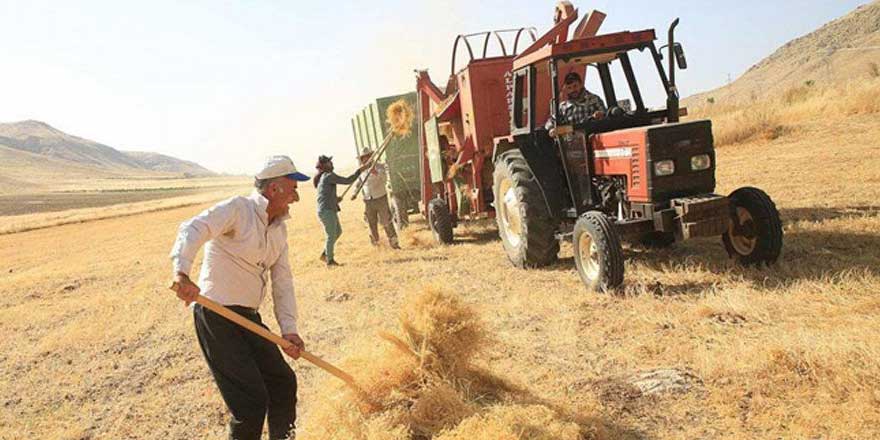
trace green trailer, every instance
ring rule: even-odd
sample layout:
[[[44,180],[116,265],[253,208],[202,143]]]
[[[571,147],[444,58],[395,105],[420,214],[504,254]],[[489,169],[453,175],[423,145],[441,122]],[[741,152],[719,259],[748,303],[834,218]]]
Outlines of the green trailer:
[[[413,118],[410,136],[405,137],[393,136],[379,161],[386,164],[389,176],[388,183],[389,203],[395,225],[399,230],[407,225],[409,214],[418,212],[418,204],[421,197],[420,192],[418,132],[417,118]],[[378,98],[365,107],[351,119],[353,134],[358,156],[366,149],[376,151],[388,133],[389,129],[385,121],[387,108],[393,103],[401,99],[405,100],[412,109],[417,109],[417,96],[415,92]]]

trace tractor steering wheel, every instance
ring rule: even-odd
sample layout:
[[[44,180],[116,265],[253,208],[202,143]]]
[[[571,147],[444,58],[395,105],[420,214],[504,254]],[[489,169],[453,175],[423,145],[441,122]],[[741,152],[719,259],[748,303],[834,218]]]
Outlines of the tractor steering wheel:
[[[607,109],[606,114],[606,118],[612,118],[616,119],[622,117],[628,116],[627,112],[622,108],[618,106],[612,106]]]

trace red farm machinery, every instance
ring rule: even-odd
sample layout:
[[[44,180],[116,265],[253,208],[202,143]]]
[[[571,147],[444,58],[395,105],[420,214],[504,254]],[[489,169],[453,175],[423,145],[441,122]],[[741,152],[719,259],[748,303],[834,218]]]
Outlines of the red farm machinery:
[[[660,247],[695,237],[720,236],[729,255],[742,265],[771,264],[781,255],[782,229],[776,206],[762,190],[746,186],[724,196],[715,194],[715,156],[711,120],[682,122],[674,69],[687,67],[682,46],[674,40],[675,19],[668,31],[668,68],[664,68],[662,49],[655,46],[656,35],[653,29],[596,35],[605,15],[595,10],[574,26],[579,14],[568,1],[556,5],[553,27],[540,38],[529,28],[457,36],[453,47],[452,72],[444,89],[437,87],[425,71],[417,71],[421,192],[420,208],[438,241],[453,242],[453,229],[460,221],[495,217],[503,246],[511,262],[518,267],[541,267],[555,262],[561,240],[571,240],[578,274],[589,289],[604,290],[620,286],[624,276],[622,238]],[[576,72],[583,79],[591,72],[598,76],[607,110],[601,116],[577,123],[548,128],[544,122],[560,113],[560,89],[568,72]],[[642,54],[666,98],[665,108],[646,108],[631,57]],[[455,57],[462,43],[470,62],[456,71]],[[490,41],[500,46],[501,56],[487,56]],[[475,54],[471,41],[482,38],[482,51]],[[505,46],[503,34],[514,40],[511,48]]]

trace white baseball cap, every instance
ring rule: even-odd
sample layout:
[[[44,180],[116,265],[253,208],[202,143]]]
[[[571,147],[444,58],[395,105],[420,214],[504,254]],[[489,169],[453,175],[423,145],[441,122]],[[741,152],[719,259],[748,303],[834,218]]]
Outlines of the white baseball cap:
[[[305,181],[309,180],[309,177],[297,171],[297,169],[290,157],[283,155],[275,155],[267,158],[262,170],[254,176],[258,179],[267,179],[284,176],[297,181]]]

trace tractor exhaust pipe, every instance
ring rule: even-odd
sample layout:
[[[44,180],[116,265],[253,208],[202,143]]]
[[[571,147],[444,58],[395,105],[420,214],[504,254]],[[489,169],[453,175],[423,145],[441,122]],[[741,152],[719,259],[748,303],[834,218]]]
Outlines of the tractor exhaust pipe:
[[[679,18],[676,18],[671,24],[668,31],[668,53],[669,87],[667,101],[667,108],[668,112],[667,121],[673,123],[679,121],[679,95],[675,81],[675,55],[674,50],[675,44],[674,35],[674,31],[679,23]]]

